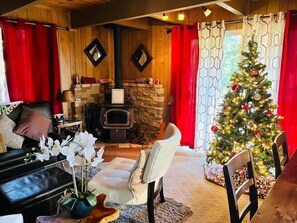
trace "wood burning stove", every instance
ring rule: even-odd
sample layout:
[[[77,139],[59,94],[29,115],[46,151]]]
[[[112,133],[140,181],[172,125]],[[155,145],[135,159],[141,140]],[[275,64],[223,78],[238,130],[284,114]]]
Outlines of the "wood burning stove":
[[[134,113],[132,105],[128,105],[124,104],[125,105],[113,104],[103,104],[102,106],[101,104],[100,119],[100,123],[104,132],[104,137],[106,141],[113,142],[123,142],[127,140],[126,137],[126,130],[131,128],[133,124],[134,120]]]

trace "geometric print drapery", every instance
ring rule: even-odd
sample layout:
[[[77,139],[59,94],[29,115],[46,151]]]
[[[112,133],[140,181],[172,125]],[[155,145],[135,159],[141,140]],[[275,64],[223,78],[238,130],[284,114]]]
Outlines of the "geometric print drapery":
[[[197,97],[196,110],[195,149],[201,150],[203,151],[208,150],[210,141],[212,136],[211,127],[214,123],[214,121],[219,105],[219,99],[222,93],[219,86],[221,85],[222,77],[223,42],[225,34],[225,28],[224,21],[220,22],[214,21],[210,23],[201,23],[199,26],[198,36],[199,42],[199,64],[197,82],[197,91],[196,93]]]
[[[247,51],[248,42],[254,33],[255,39],[258,43],[259,61],[260,62],[266,65],[267,79],[271,81],[272,85],[270,91],[273,100],[276,105],[277,103],[278,94],[280,75],[280,70],[282,55],[283,43],[285,24],[285,16],[283,12],[280,12],[276,14],[270,14],[267,16],[258,15],[254,15],[252,20],[250,20],[245,16],[243,18],[243,22],[241,44],[241,51]]]

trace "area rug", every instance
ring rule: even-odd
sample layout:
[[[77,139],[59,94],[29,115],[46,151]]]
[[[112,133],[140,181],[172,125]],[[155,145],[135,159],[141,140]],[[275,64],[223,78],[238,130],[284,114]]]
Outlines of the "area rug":
[[[166,202],[162,203],[161,204],[158,196],[155,200],[155,208],[154,210],[155,222],[170,223],[182,223],[186,221],[193,213],[190,207],[187,206],[182,203],[178,202],[171,198],[165,198]],[[139,205],[123,205],[117,204],[110,202],[106,202],[107,207],[113,207],[119,209],[120,215],[118,219],[112,222],[115,223],[141,223],[148,222],[147,208],[147,204]],[[88,178],[89,180],[97,173],[102,169],[99,167],[90,167],[88,173]],[[82,176],[80,170],[76,170],[76,177],[79,178]]]
[[[171,198],[165,198],[166,201],[164,203],[160,203],[158,197],[155,200],[155,208],[154,210],[155,222],[166,223],[182,223],[186,221],[193,213],[191,209],[183,204],[178,202]],[[112,223],[141,223],[148,222],[147,208],[147,204],[139,205],[121,205],[109,202],[105,204],[110,207],[118,208],[120,212],[120,217],[116,220]]]

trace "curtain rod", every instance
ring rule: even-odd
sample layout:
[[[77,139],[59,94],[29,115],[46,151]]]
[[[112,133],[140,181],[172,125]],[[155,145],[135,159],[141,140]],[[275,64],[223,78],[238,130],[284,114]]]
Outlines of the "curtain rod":
[[[69,31],[69,27],[68,26],[64,27],[60,26],[56,26],[57,29]],[[18,21],[16,20],[8,19],[5,21],[13,23],[18,23]],[[25,24],[30,25],[36,25],[36,23],[34,22],[25,22]],[[48,24],[43,24],[44,27],[50,28],[52,26]]]
[[[225,24],[231,24],[242,23],[243,21],[243,19],[238,19],[236,20],[225,20]],[[261,19],[268,18],[271,16],[269,15],[264,15],[260,16]],[[171,33],[171,28],[167,28],[166,30],[167,34]],[[247,20],[253,20],[253,17],[248,17]],[[275,16],[273,17],[277,17],[279,15],[276,13],[272,15]],[[222,21],[217,21],[217,24],[220,24],[221,22]],[[207,25],[211,24],[211,22],[206,22]],[[296,12],[295,14],[292,15],[294,15],[297,14]],[[285,15],[287,14],[285,13],[284,13]]]

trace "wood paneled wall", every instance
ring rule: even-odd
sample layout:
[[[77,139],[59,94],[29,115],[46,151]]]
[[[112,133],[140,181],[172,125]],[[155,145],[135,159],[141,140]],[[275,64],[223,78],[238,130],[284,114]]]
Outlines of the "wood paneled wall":
[[[95,27],[86,27],[69,31],[59,30],[58,35],[59,55],[60,61],[62,90],[71,88],[71,76],[75,74],[91,77],[95,77],[96,79],[109,78],[114,79],[114,54],[113,31],[102,26]],[[169,26],[160,21],[152,19],[150,22],[150,30],[123,29],[122,37],[123,49],[122,48],[123,76],[123,80],[134,80],[139,77],[151,77],[154,79],[159,78],[164,87],[166,100],[170,90],[171,44],[171,35],[166,33],[166,30]],[[45,22],[46,23],[54,23],[60,26],[70,26],[70,15],[68,11],[57,9],[53,9],[32,7],[28,9],[21,11],[10,16],[12,18],[20,18],[28,20]],[[248,15],[261,14],[265,14],[292,9],[297,9],[297,0],[261,0],[257,1],[245,0],[247,4]],[[200,22],[218,21],[239,19],[239,17],[215,5],[210,7],[212,14],[206,18],[200,8],[192,9],[186,11],[184,24],[190,24]],[[86,56],[83,51],[91,41],[97,37],[107,53],[107,57],[95,68]],[[135,50],[142,43],[152,55],[153,60],[143,72],[139,72],[132,62],[131,57]],[[226,26],[227,29],[237,29],[241,28],[241,23]]]

